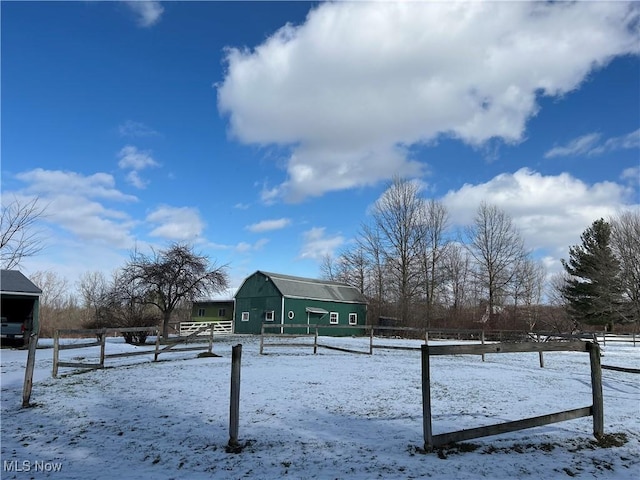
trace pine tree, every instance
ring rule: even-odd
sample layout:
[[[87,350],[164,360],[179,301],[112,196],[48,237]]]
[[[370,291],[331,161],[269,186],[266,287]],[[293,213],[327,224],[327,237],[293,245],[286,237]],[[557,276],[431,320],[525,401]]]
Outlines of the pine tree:
[[[621,321],[622,289],[620,278],[620,265],[611,248],[611,226],[605,220],[601,219],[594,222],[581,236],[582,244],[569,248],[569,261],[561,260],[566,271],[570,276],[566,281],[562,289],[562,294],[567,301],[569,312],[574,319],[580,322],[599,325],[612,325]]]

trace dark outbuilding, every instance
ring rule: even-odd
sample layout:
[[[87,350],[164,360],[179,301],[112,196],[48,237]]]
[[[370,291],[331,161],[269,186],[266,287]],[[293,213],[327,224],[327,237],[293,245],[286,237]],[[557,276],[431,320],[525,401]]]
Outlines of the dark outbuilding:
[[[26,340],[32,331],[39,332],[39,306],[42,290],[20,272],[16,270],[0,270],[0,312],[2,319],[1,333],[3,337],[15,338],[20,337]]]

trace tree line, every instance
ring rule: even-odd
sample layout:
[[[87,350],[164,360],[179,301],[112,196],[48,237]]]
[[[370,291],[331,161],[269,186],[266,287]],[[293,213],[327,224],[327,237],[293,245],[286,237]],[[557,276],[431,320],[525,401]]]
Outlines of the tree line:
[[[71,286],[65,278],[51,271],[37,272],[30,276],[32,281],[42,289],[40,309],[41,336],[52,336],[56,329],[75,328],[104,328],[162,326],[162,338],[169,338],[171,322],[191,321],[191,306],[193,301],[226,289],[228,285],[226,266],[211,264],[207,256],[196,253],[190,245],[175,243],[162,250],[152,250],[150,255],[133,250],[129,260],[109,277],[99,271],[85,272],[77,282],[76,295],[70,294]],[[144,343],[148,333],[144,331],[122,333],[128,343]]]
[[[510,216],[498,207],[484,202],[480,204],[470,225],[454,232],[445,205],[437,200],[422,198],[419,183],[396,177],[370,211],[369,221],[361,225],[354,241],[335,256],[325,256],[321,265],[322,275],[327,279],[347,283],[360,289],[369,300],[369,318],[374,322],[378,319],[390,320],[396,325],[426,328],[443,327],[526,328],[543,327],[550,330],[569,331],[585,324],[598,325],[638,322],[640,289],[640,217],[638,212],[624,212],[609,221],[599,220],[582,235],[583,245],[571,247],[569,261],[563,261],[565,272],[548,280],[545,266],[525,246],[523,236]],[[594,228],[598,233],[592,241]]]
[[[607,220],[599,219],[583,232],[580,244],[569,247],[568,260],[562,260],[564,271],[549,277],[542,262],[526,249],[523,236],[510,216],[498,207],[485,202],[480,204],[470,225],[455,231],[451,227],[449,213],[442,202],[422,197],[420,185],[414,181],[395,177],[384,193],[372,207],[368,221],[361,224],[353,242],[333,256],[324,256],[319,270],[324,278],[349,284],[359,289],[368,298],[368,323],[388,322],[393,325],[426,328],[479,328],[569,331],[589,325],[612,327],[619,324],[638,324],[640,317],[640,210],[625,211]],[[226,289],[228,285],[227,266],[218,266],[186,244],[174,243],[149,255],[133,250],[128,261],[109,278],[100,272],[86,272],[77,283],[78,296],[69,295],[70,286],[66,280],[53,272],[37,272],[30,277],[43,291],[41,302],[42,333],[49,336],[57,328],[151,326],[162,325],[162,335],[167,338],[171,320],[190,321],[191,301]],[[16,268],[23,258],[36,254],[42,249],[42,238],[33,227],[46,210],[35,199],[23,204],[15,199],[3,207],[0,228],[0,258],[3,268]],[[133,342],[145,340],[133,334],[126,339]]]

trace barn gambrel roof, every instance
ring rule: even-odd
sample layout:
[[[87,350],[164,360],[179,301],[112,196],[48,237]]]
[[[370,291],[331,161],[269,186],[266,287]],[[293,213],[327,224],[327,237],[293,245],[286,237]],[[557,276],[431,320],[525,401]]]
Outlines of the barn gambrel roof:
[[[358,289],[349,285],[337,282],[285,275],[270,272],[258,271],[261,274],[269,278],[284,297],[289,298],[302,298],[316,300],[331,301],[347,303],[352,303],[367,304],[366,299]]]
[[[39,288],[25,276],[20,272],[16,270],[0,270],[0,291],[4,293],[18,293],[26,295],[38,295],[42,294],[42,290]]]

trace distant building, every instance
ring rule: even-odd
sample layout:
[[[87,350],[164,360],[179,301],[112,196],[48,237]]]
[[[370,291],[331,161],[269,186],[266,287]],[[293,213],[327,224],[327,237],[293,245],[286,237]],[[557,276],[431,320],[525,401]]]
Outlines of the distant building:
[[[206,301],[194,301],[192,307],[191,320],[194,322],[206,322],[229,321],[233,320],[234,300],[208,300]]]
[[[234,329],[235,333],[260,334],[263,323],[270,324],[313,324],[337,326],[341,325],[345,326],[366,325],[367,303],[365,297],[354,287],[342,283],[258,271],[245,279],[235,296]],[[332,328],[318,332],[322,335],[357,335],[363,333],[357,330]],[[284,333],[294,333],[290,328]]]

